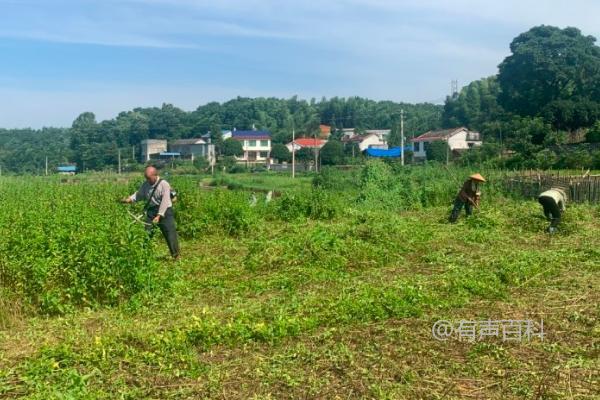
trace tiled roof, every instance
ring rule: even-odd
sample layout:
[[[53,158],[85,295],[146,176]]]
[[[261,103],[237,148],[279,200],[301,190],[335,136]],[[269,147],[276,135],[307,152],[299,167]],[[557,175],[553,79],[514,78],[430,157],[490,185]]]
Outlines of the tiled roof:
[[[190,139],[182,139],[172,142],[173,145],[189,145],[200,144],[204,144],[206,143],[203,139],[199,138],[194,138]]]
[[[297,145],[303,147],[311,147],[311,148],[324,146],[327,141],[322,139],[306,138],[298,138],[293,142]]]
[[[446,140],[457,132],[468,129],[461,127],[459,128],[454,128],[450,129],[433,131],[429,131],[415,138],[411,139],[412,142],[424,142]]]
[[[252,130],[244,131],[238,131],[240,130],[232,132],[232,138],[239,140],[262,140],[271,139],[271,133],[267,131],[256,131]]]

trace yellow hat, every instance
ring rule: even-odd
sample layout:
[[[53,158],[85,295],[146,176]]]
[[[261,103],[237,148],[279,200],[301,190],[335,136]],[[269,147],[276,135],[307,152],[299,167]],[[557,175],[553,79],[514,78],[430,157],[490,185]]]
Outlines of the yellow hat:
[[[470,179],[475,180],[482,182],[486,182],[486,181],[483,176],[478,173],[477,173],[470,176]]]

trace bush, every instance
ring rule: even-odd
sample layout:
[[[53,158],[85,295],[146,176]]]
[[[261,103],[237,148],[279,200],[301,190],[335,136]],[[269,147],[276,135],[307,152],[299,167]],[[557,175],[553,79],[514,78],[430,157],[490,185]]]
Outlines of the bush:
[[[290,162],[291,160],[291,153],[285,145],[280,143],[275,143],[277,144],[273,144],[271,151],[271,158],[272,158],[279,161],[280,162]]]
[[[586,135],[586,141],[590,143],[600,143],[600,121],[596,121],[596,122],[588,131]]]
[[[3,198],[3,217],[0,221],[0,284],[17,295],[32,309],[47,314],[63,314],[79,306],[94,307],[101,305],[113,305],[153,285],[156,263],[144,230],[140,224],[132,224],[124,206],[107,200],[121,198],[125,187],[112,184],[70,185],[38,180],[25,184],[21,180],[5,182],[0,189],[0,198]],[[23,208],[24,203],[31,206]]]
[[[179,188],[184,194],[177,206],[178,230],[183,237],[192,238],[201,237],[209,233],[221,232],[233,236],[238,236],[244,233],[257,224],[261,209],[251,206],[250,197],[246,192],[227,190],[216,190],[209,192],[200,192],[192,188]]]
[[[321,161],[323,165],[336,165],[344,163],[344,148],[342,143],[338,141],[328,141],[322,148],[320,153]]]
[[[320,172],[320,173],[313,178],[312,183],[313,187],[329,190],[338,191],[340,192],[357,189],[359,184],[355,174],[351,173],[343,172],[337,169],[329,167],[324,167]]]
[[[450,157],[449,153],[450,151],[446,142],[440,141],[434,141],[436,142],[426,143],[425,145],[425,149],[428,161],[433,161],[444,162]]]
[[[564,153],[558,162],[556,167],[570,169],[574,169],[591,168],[593,161],[592,156],[589,151],[581,149],[581,150],[568,151]]]
[[[314,188],[309,191],[299,192],[285,192],[282,197],[276,200],[273,205],[273,213],[280,219],[286,221],[291,221],[304,218],[308,218],[318,220],[328,220],[332,219],[338,215],[342,207],[339,199],[328,192],[319,188]]]

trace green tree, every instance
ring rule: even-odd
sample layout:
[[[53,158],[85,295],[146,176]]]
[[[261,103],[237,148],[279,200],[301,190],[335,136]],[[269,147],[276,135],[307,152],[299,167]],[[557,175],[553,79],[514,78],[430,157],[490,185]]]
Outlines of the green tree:
[[[436,141],[425,144],[425,149],[428,162],[429,161],[447,162],[445,161],[450,158],[449,149],[447,142],[443,141]]]
[[[449,128],[464,126],[474,130],[481,130],[486,122],[496,120],[502,117],[504,111],[498,103],[497,99],[500,92],[500,88],[495,76],[475,81],[462,89],[456,98],[448,97],[444,106],[444,111],[442,117],[442,122],[444,127]]]
[[[272,158],[279,161],[280,162],[289,162],[291,159],[291,154],[287,147],[281,143],[277,143],[272,146],[271,153],[271,158]]]
[[[295,152],[295,156],[297,160],[307,166],[312,162],[310,161],[314,161],[315,154],[313,148],[303,147]]]
[[[600,143],[600,121],[597,121],[588,131],[586,134],[586,141],[590,143]]]
[[[508,111],[523,116],[541,116],[557,128],[571,130],[591,125],[594,120],[600,117],[600,47],[595,45],[595,38],[591,36],[583,36],[579,30],[571,27],[563,29],[549,26],[538,26],[516,37],[510,45],[511,53],[499,66],[498,80],[501,90],[498,101]]]
[[[240,141],[236,140],[232,138],[227,138],[223,143],[223,155],[226,156],[236,156],[240,157],[244,154],[243,147]]]
[[[322,148],[320,152],[321,162],[324,165],[336,165],[344,163],[344,147],[342,143],[338,141],[328,141]]]

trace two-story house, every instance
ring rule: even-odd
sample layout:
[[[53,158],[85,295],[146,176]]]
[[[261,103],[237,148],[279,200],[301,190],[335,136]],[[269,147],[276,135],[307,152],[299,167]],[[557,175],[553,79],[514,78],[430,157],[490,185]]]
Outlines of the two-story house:
[[[437,141],[447,142],[450,152],[455,153],[466,150],[476,146],[480,146],[482,143],[479,133],[470,131],[464,127],[433,131],[429,131],[410,140],[414,146],[414,159],[427,159],[426,146],[430,143]]]
[[[265,163],[269,159],[271,150],[271,133],[267,131],[253,131],[255,130],[243,131],[236,130],[231,133],[233,139],[241,142],[244,153],[242,157],[236,157],[238,162],[257,163]]]

